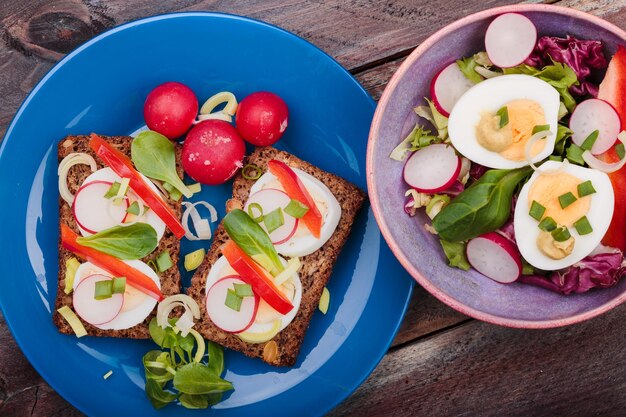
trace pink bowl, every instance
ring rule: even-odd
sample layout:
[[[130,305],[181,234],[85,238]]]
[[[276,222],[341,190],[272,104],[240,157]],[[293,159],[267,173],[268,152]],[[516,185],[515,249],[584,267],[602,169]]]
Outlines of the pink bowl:
[[[604,41],[607,58],[615,52],[618,44],[626,44],[626,32],[602,19],[571,9],[548,5],[517,5],[491,9],[471,15],[453,23],[435,33],[411,53],[392,77],[379,102],[371,127],[367,152],[367,183],[374,213],[384,237],[395,255],[408,272],[425,288],[440,300],[459,311],[477,319],[505,326],[525,328],[551,328],[576,323],[599,315],[617,306],[626,300],[626,278],[612,288],[592,290],[587,293],[564,296],[536,287],[516,283],[507,285],[499,284],[473,271],[467,272],[448,267],[437,238],[424,230],[423,225],[428,220],[422,212],[413,218],[403,214],[405,184],[402,179],[403,164],[388,158],[390,152],[418,121],[412,109],[429,96],[429,83],[443,64],[484,49],[484,35],[487,27],[494,17],[505,12],[517,12],[529,17],[538,28],[539,35],[573,36]]]

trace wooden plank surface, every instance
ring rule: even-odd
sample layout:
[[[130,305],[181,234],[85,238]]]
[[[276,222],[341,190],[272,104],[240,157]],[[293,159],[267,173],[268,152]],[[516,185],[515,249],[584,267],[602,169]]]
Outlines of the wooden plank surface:
[[[418,285],[402,326],[389,353],[369,379],[331,415],[610,415],[626,415],[626,368],[621,347],[626,341],[626,308],[622,307],[602,317],[568,328],[533,332],[503,328],[471,320],[441,303]],[[4,40],[0,47],[0,136],[26,94],[54,63],[77,45],[109,27],[144,16],[174,11],[191,10],[225,11],[257,18],[282,26],[321,47],[354,73],[375,99],[379,98],[387,81],[409,52],[432,32],[464,15],[493,6],[517,2],[496,0],[480,1],[448,0],[444,3],[425,0],[393,0],[307,1],[250,0],[221,1],[179,0],[164,2],[137,0],[82,1],[78,0],[3,0],[0,10],[0,24]],[[81,414],[54,392],[30,366],[17,347],[0,314],[0,416],[72,416]],[[622,27],[626,26],[626,0],[564,0],[556,3],[596,14]]]

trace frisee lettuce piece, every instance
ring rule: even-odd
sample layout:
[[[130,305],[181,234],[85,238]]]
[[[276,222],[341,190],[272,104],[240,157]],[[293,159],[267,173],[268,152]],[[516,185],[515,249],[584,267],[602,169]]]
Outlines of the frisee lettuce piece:
[[[466,242],[450,242],[440,238],[440,243],[448,260],[449,266],[458,268],[465,271],[469,270],[471,266],[468,261],[465,254]]]
[[[475,57],[471,56],[466,58],[460,59],[456,61],[456,64],[467,79],[476,84],[483,81],[483,77],[476,72],[475,69],[477,67],[477,63]]]
[[[434,143],[440,143],[441,141],[438,137],[431,135],[431,131],[424,129],[421,125],[417,124],[407,137],[390,153],[390,158],[399,161],[403,161],[407,157],[409,153],[417,150]]]

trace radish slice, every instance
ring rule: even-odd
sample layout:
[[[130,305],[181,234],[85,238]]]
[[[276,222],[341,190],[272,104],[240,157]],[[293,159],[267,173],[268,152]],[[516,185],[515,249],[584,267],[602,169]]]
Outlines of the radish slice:
[[[405,164],[403,174],[405,182],[419,192],[432,193],[443,191],[449,188],[456,180],[458,176],[462,165],[461,158],[457,156],[453,148],[445,144],[433,144],[417,151],[412,154]]]
[[[113,201],[104,197],[111,186],[113,182],[105,181],[92,181],[81,186],[75,196],[72,206],[72,210],[77,223],[83,230],[93,234],[106,229],[123,223],[127,215],[128,202],[127,198],[120,206],[113,205]]]
[[[572,139],[575,144],[580,146],[591,133],[598,129],[599,134],[591,150],[592,154],[597,155],[605,152],[613,146],[621,129],[620,117],[612,105],[605,101],[600,99],[588,99],[577,105],[570,119],[569,126],[573,132]]]
[[[433,79],[430,86],[431,97],[435,106],[439,112],[448,117],[454,105],[461,96],[470,88],[475,84],[466,77],[459,68],[456,62],[452,62],[441,70]]]
[[[473,239],[468,242],[466,250],[467,258],[472,267],[482,274],[491,279],[500,283],[511,283],[518,279],[522,271],[522,267],[521,256],[516,246],[511,241],[499,234],[494,232],[490,232]]]
[[[256,294],[252,297],[243,297],[239,312],[225,305],[228,289],[234,289],[234,284],[246,284],[236,275],[231,275],[222,278],[213,284],[207,293],[206,304],[207,313],[210,319],[217,327],[226,332],[231,333],[239,333],[245,331],[253,324],[259,304],[259,298]]]
[[[262,207],[264,215],[278,208],[284,209],[288,205],[291,200],[287,194],[281,190],[270,188],[265,188],[251,195],[245,205],[243,210],[247,212],[250,205],[256,203]],[[273,244],[282,244],[291,238],[294,234],[298,225],[298,219],[283,212],[284,224],[270,233],[269,236]],[[267,232],[265,225],[262,221],[259,225]],[[254,216],[258,215],[255,209],[253,212]]]
[[[490,60],[497,66],[503,68],[513,67],[521,64],[528,58],[534,49],[537,39],[537,31],[535,25],[526,17],[520,14],[514,13],[507,13],[499,16],[491,22],[486,32],[485,39],[485,48]]]
[[[93,274],[80,281],[73,294],[73,306],[77,314],[85,321],[95,326],[102,325],[111,321],[119,315],[124,303],[124,298],[123,294],[114,294],[109,298],[101,300],[94,299],[96,282],[103,281],[109,281],[113,278],[103,275],[97,274]]]

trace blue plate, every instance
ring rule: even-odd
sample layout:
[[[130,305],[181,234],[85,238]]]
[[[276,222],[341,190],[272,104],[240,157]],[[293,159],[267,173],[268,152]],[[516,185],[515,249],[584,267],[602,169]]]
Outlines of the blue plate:
[[[129,134],[141,125],[143,101],[151,88],[165,81],[180,81],[191,87],[202,101],[217,91],[230,90],[239,98],[258,90],[271,90],[282,96],[290,108],[290,126],[278,146],[366,189],[364,164],[368,131],[375,104],[354,78],[327,55],[304,40],[271,25],[235,16],[206,13],[186,13],[153,17],[119,26],[87,42],[56,65],[32,91],[11,123],[0,149],[0,215],[4,218],[0,262],[6,271],[0,280],[0,300],[6,320],[22,350],[41,375],[65,398],[88,415],[274,415],[322,415],[343,400],[364,380],[385,353],[404,314],[414,284],[386,247],[369,206],[361,212],[329,282],[331,301],[328,314],[315,313],[296,365],[292,368],[275,368],[232,351],[227,351],[225,379],[232,381],[236,389],[209,411],[200,412],[171,405],[160,411],[153,410],[143,391],[142,354],[156,346],[152,342],[87,337],[79,339],[59,334],[50,319],[57,287],[58,194],[56,168],[56,144],[65,135],[95,132],[107,135]],[[230,190],[230,183],[219,187],[204,187],[200,198],[222,208]],[[199,246],[183,241],[183,254]],[[101,377],[110,369],[114,373],[107,381]]]

